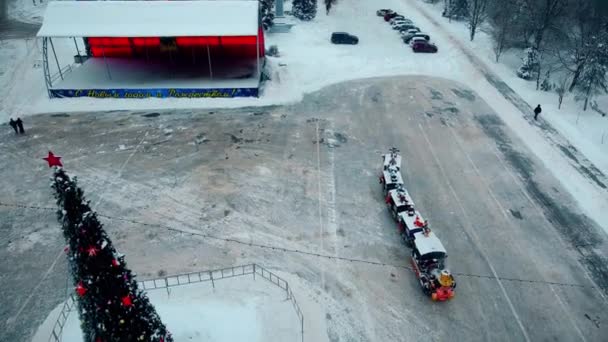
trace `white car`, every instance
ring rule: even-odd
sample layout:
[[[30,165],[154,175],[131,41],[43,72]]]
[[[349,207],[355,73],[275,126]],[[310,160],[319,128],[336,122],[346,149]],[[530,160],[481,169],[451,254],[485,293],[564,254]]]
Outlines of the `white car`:
[[[393,18],[388,22],[392,25],[399,24],[413,24],[413,22],[411,20],[403,18]]]
[[[421,37],[415,37],[411,39],[409,43],[410,47],[413,47],[414,44],[418,42],[427,42],[427,40],[425,38]]]
[[[396,22],[393,24],[391,24],[391,27],[395,30],[400,30],[404,27],[406,27],[411,24],[407,22],[399,21],[401,22]]]
[[[417,30],[419,29],[409,29],[406,31],[400,31],[400,35],[403,36],[410,35],[414,35],[421,31]]]

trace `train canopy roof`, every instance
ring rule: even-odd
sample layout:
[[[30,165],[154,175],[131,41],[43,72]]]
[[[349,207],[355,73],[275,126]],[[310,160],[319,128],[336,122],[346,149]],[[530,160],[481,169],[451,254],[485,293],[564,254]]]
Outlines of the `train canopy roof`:
[[[447,253],[443,245],[437,236],[431,231],[426,234],[424,232],[414,233],[415,240],[414,241],[416,248],[420,254],[422,256],[433,253],[437,255],[443,254],[444,255]]]

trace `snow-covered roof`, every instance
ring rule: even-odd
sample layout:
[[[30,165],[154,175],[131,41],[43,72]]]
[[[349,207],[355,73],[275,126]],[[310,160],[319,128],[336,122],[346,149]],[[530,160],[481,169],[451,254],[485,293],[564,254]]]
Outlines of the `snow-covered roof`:
[[[403,184],[401,173],[399,172],[400,171],[388,169],[390,170],[383,171],[383,173],[386,184],[394,184],[392,183],[399,184]]]
[[[419,253],[423,255],[434,252],[441,252],[447,255],[447,253],[443,245],[437,236],[431,231],[427,235],[423,232],[415,233],[414,236],[415,239],[414,242]]]
[[[405,187],[401,186],[394,190],[389,191],[389,193],[394,204],[397,206],[409,205],[413,207],[414,203],[411,197]]]
[[[258,32],[258,1],[249,1],[244,1],[52,1],[48,3],[42,26],[37,35],[41,37],[168,37],[191,36],[256,36]]]
[[[391,165],[396,165],[400,170],[401,164],[401,157],[398,153],[393,159],[391,153],[389,153],[383,155],[383,170],[385,170]]]
[[[417,230],[421,231],[423,228],[415,224],[417,216],[421,222],[424,222],[424,219],[421,214],[417,211],[415,211],[415,214],[411,216],[406,212],[402,212],[398,214],[401,220],[406,226],[409,231]]]

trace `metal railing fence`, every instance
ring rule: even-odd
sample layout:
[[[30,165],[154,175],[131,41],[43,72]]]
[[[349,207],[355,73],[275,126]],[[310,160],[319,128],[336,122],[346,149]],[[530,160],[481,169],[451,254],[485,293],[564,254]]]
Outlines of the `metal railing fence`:
[[[298,303],[288,282],[278,276],[260,265],[254,264],[236,266],[225,268],[167,276],[155,279],[138,281],[138,285],[141,290],[151,290],[166,289],[168,293],[170,288],[183,285],[205,282],[211,282],[214,289],[216,281],[231,278],[252,275],[254,280],[259,276],[285,291],[286,299],[291,302],[300,323],[300,330],[301,342],[304,342],[304,315]],[[74,294],[68,297],[63,306],[49,338],[49,342],[61,342],[61,338],[64,326],[71,311],[75,304]]]

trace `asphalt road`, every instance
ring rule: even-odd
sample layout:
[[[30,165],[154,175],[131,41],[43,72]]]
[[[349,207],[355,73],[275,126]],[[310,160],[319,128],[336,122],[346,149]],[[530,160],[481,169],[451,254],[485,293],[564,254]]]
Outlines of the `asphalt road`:
[[[608,331],[606,257],[608,250],[605,234],[582,214],[552,175],[481,99],[460,83],[417,76],[356,81],[331,86],[306,97],[301,103],[286,107],[133,113],[128,112],[40,115],[26,121],[27,136],[17,137],[7,130],[0,134],[0,185],[0,202],[53,208],[53,202],[48,183],[50,172],[40,159],[50,148],[63,157],[67,169],[77,176],[97,211],[106,215],[273,246],[310,251],[334,257],[368,260],[388,264],[384,266],[244,246],[120,220],[105,219],[106,229],[139,277],[154,277],[158,272],[175,273],[255,262],[275,270],[295,274],[317,294],[313,298],[325,307],[329,341],[603,341]],[[0,341],[27,341],[50,310],[65,297],[67,276],[60,232],[52,210],[15,208],[0,205],[0,285],[3,295],[0,311]],[[404,179],[416,203],[448,250],[450,266],[458,282],[456,298],[449,303],[433,303],[423,295],[408,265],[409,250],[399,241],[395,226],[385,208],[378,179],[381,153],[393,146],[402,149]],[[580,253],[583,243],[592,254]]]

